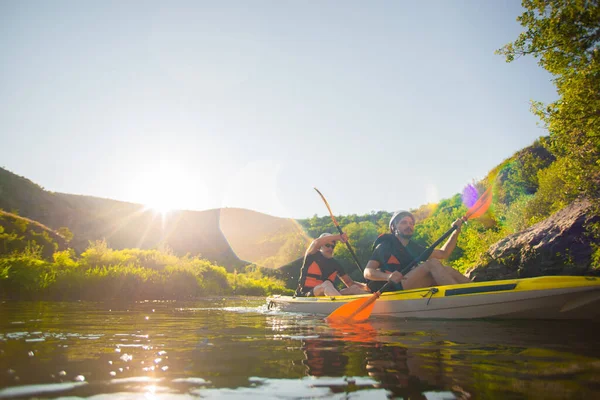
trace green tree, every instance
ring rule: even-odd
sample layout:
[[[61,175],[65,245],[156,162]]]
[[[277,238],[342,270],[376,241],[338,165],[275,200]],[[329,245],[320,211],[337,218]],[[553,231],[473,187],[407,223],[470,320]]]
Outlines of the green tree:
[[[71,241],[74,235],[73,234],[68,227],[60,227],[57,231],[65,240],[68,244]]]
[[[553,75],[559,97],[557,101],[547,105],[537,102],[532,102],[532,109],[541,119],[550,132],[549,148],[559,160],[563,159],[561,166],[568,165],[568,168],[556,168],[555,172],[561,174],[554,180],[557,184],[561,182],[574,183],[577,190],[563,190],[559,187],[554,188],[555,203],[567,203],[581,194],[593,200],[597,211],[600,210],[600,92],[600,7],[598,0],[523,0],[522,4],[525,11],[517,19],[525,29],[514,42],[507,44],[496,52],[505,56],[508,63],[524,55],[532,55],[539,59],[539,64]]]
[[[377,227],[374,223],[367,221],[357,222],[359,223],[354,222],[344,227],[344,232],[348,235],[349,241],[361,265],[363,269],[372,254],[372,247],[373,243],[378,236]],[[351,263],[353,269],[357,269],[355,261],[345,245],[343,243],[339,243],[335,254],[336,258],[345,259],[350,265]]]

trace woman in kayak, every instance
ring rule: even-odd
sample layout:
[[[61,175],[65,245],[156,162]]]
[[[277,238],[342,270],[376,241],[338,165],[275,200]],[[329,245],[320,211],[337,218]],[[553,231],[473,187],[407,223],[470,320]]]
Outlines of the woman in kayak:
[[[347,242],[347,234],[333,235],[329,233],[324,233],[311,243],[305,254],[304,262],[302,268],[298,287],[296,291],[296,296],[334,296],[370,293],[365,283],[354,282],[344,270],[337,260],[333,259],[333,252],[337,242],[340,241]],[[339,291],[335,288],[334,283],[336,276],[348,287]]]
[[[386,287],[387,291],[405,290],[426,287],[467,283],[471,281],[459,272],[450,267],[442,265],[439,260],[448,258],[456,246],[457,239],[460,232],[463,219],[458,219],[452,225],[457,227],[445,244],[439,249],[433,249],[431,254],[426,254],[423,258],[425,262],[417,266],[404,275],[400,272],[427,249],[411,240],[414,231],[415,219],[409,211],[398,211],[392,217],[389,224],[391,234],[381,235],[374,244],[374,251],[364,270],[364,276],[367,280],[369,289],[374,292],[382,288],[388,280],[392,283]]]

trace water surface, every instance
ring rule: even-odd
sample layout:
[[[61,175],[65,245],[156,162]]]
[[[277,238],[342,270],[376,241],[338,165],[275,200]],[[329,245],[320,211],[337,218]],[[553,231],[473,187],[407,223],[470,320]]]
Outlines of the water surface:
[[[236,298],[183,302],[97,303],[0,303],[0,398],[185,399],[227,398],[296,399],[385,399],[389,398],[426,399],[594,398],[600,390],[600,355],[599,324],[591,322],[527,321],[411,321],[389,318],[372,318],[369,323],[347,326],[330,326],[319,317],[267,310],[261,298]]]

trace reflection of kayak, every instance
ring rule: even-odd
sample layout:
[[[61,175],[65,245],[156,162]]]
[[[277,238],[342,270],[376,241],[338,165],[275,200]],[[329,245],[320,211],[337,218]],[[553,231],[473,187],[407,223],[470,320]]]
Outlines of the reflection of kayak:
[[[600,278],[572,276],[548,276],[542,277],[461,284],[383,293],[375,303],[372,315],[385,315],[403,318],[431,318],[454,319],[490,318],[559,319],[591,319],[600,315]],[[267,298],[268,307],[290,312],[298,312],[328,315],[343,304],[369,295],[330,297],[301,297],[279,296],[275,295]]]

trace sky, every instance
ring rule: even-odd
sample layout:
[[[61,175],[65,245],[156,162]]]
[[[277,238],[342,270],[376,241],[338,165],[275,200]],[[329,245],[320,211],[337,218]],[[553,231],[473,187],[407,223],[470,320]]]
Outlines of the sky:
[[[119,1],[63,0],[47,1],[7,0],[0,2],[0,166],[27,178],[51,191],[87,195],[145,204],[158,208],[202,210],[224,207],[246,208],[279,217],[298,218],[329,215],[314,186],[324,194],[336,216],[414,208],[452,196],[539,137],[547,134],[529,110],[529,100],[554,101],[557,96],[550,76],[530,57],[508,64],[494,51],[516,38],[523,28],[515,21],[522,11],[519,0],[361,1]]]

